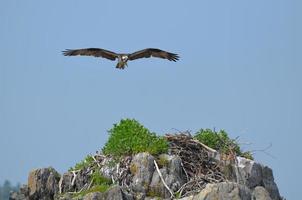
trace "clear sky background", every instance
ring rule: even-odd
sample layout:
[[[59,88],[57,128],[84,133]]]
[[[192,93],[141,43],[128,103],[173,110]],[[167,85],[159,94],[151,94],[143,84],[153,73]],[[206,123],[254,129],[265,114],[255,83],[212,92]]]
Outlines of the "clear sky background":
[[[103,0],[80,1],[72,0],[34,1],[0,0],[0,184],[7,178],[14,183],[25,183],[29,171],[34,168],[53,166],[61,173],[90,153],[100,150],[108,138],[107,130],[122,118],[135,118],[152,131],[162,134],[176,131],[173,129],[196,131],[201,128],[225,129],[233,138],[238,136],[241,143],[253,143],[242,147],[247,150],[260,150],[272,144],[271,148],[267,151],[272,157],[260,151],[255,151],[255,160],[271,167],[282,195],[290,199],[299,199],[300,195],[302,160],[301,162],[302,98],[302,61],[301,57],[302,47],[302,2],[298,0],[226,0],[164,1],[160,0],[148,1],[135,0],[131,1]],[[86,47],[99,47],[118,52],[131,52],[148,47],[154,47],[180,54],[181,60],[176,63],[154,58],[131,61],[126,71],[115,69],[116,62],[89,57],[63,57],[60,52],[66,48],[83,48]]]

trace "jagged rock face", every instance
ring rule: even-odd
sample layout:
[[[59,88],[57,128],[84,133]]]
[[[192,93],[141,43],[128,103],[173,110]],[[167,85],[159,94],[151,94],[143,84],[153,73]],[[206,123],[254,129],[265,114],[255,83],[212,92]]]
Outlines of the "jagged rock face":
[[[60,174],[54,169],[50,167],[48,168],[44,168],[31,171],[28,178],[29,198],[29,199],[34,200],[46,200],[53,199],[54,195],[59,192],[59,186]]]
[[[280,196],[278,188],[275,182],[274,183],[274,179],[272,171],[269,167],[261,165],[262,164],[257,163],[254,161],[240,157],[237,158],[238,164],[233,167],[233,171],[234,170],[236,175],[236,179],[232,181],[234,181],[245,185],[249,188],[253,190],[256,186],[260,186],[264,187],[269,194],[270,196],[273,200],[277,200],[281,199]]]
[[[103,199],[103,194],[100,192],[92,192],[94,193],[90,193],[84,196],[83,199],[84,200],[99,200]]]
[[[155,160],[153,156],[147,153],[140,153],[136,155],[133,158],[131,165],[130,170],[133,175],[132,183],[131,186],[134,192],[146,194],[148,190],[154,170],[154,160]]]
[[[164,198],[169,199],[171,195],[164,185],[163,179],[174,195],[187,181],[187,175],[184,170],[180,156],[163,154],[156,158],[148,153],[140,153],[133,156],[129,161],[127,165],[129,170],[125,172],[130,176],[122,176],[129,179],[129,184],[124,185],[118,182],[107,191],[102,193],[98,192],[94,192],[87,194],[83,197],[74,198],[67,192],[79,192],[85,185],[87,186],[91,181],[86,170],[80,171],[75,174],[71,172],[64,173],[61,177],[53,168],[44,168],[35,170],[29,173],[28,186],[23,186],[18,193],[12,193],[10,199],[13,200],[34,200],[38,199],[45,200],[99,200],[107,199],[118,200],[151,199]],[[183,200],[210,200],[215,199],[220,200],[280,200],[281,198],[276,184],[271,169],[253,161],[242,158],[237,158],[237,164],[230,167],[231,179],[228,179],[229,182],[224,182],[208,184],[198,193],[181,199]],[[116,178],[120,171],[121,167],[117,167],[120,163],[116,163],[116,165],[109,165],[105,158],[104,164],[105,170],[100,169],[99,171],[110,177]],[[163,180],[160,178],[158,171],[155,166],[155,161],[159,166],[159,170]]]
[[[208,184],[205,189],[204,189],[197,195],[192,198],[194,200],[211,200],[215,199],[228,200],[251,200],[251,193],[249,189],[245,186],[234,183],[226,183],[222,182],[224,183],[212,184]]]
[[[271,199],[270,195],[266,189],[261,186],[257,186],[256,188],[255,186],[254,192],[253,190],[252,197],[256,200],[271,200]]]
[[[97,192],[90,193],[84,196],[83,199],[84,200],[121,200],[126,199],[123,196],[123,194],[121,188],[119,186],[115,186],[108,190],[108,191],[103,193]]]
[[[221,182],[223,183],[212,184],[208,184],[199,194],[181,199],[182,200],[211,200],[215,199],[220,200],[271,200],[271,199],[268,192],[263,187],[259,186],[256,187],[253,191],[248,188],[247,186],[235,183],[229,182]]]
[[[274,181],[274,177],[273,174],[272,169],[266,166],[262,166],[262,172],[263,178],[262,183],[263,181],[263,186],[269,193],[271,198],[275,200],[277,200],[281,199],[280,196],[279,191],[277,185]]]
[[[165,154],[161,155],[160,156],[160,160],[161,159],[167,162],[166,163],[160,170],[161,173],[165,182],[170,189],[175,193],[185,182],[186,178],[181,165],[181,159],[178,157]],[[149,189],[149,193],[166,198],[172,197],[171,196],[171,195],[164,185],[157,171],[156,170],[153,174],[151,183]]]
[[[86,184],[89,182],[89,176],[83,171],[80,172],[76,174],[76,176],[71,172],[67,172],[63,174],[59,182],[59,192],[62,193],[81,190],[84,186]]]
[[[71,172],[68,172],[64,173],[61,177],[59,184],[60,185],[59,190],[60,193],[64,193],[70,191],[72,191],[74,187],[72,184],[73,178],[74,178],[72,173]]]

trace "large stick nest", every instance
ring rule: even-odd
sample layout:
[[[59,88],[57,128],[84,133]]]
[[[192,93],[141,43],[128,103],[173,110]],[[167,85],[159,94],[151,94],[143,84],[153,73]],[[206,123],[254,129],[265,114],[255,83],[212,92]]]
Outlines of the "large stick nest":
[[[187,178],[187,182],[178,190],[180,196],[187,196],[198,192],[204,188],[207,183],[215,183],[222,182],[226,180],[222,172],[219,164],[216,160],[209,156],[213,152],[203,144],[198,141],[193,139],[189,133],[182,133],[178,134],[168,134],[164,137],[169,141],[171,154],[177,155],[181,158],[183,165],[183,169],[185,173]]]

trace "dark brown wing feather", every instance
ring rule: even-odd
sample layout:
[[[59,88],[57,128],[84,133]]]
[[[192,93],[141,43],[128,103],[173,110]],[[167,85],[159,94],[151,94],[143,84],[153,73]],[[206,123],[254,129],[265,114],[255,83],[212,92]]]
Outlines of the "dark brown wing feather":
[[[141,58],[148,58],[152,56],[152,57],[156,57],[170,60],[176,62],[179,58],[180,57],[176,54],[165,51],[159,49],[151,48],[146,48],[148,49],[141,50],[128,55],[128,59],[131,60],[133,60]]]
[[[67,49],[64,51],[62,51],[64,56],[75,56],[79,55],[84,56],[88,56],[101,57],[106,58],[111,60],[115,60],[118,56],[119,55],[115,53],[104,49],[96,48],[87,48],[85,49],[77,49],[73,50],[71,49]]]

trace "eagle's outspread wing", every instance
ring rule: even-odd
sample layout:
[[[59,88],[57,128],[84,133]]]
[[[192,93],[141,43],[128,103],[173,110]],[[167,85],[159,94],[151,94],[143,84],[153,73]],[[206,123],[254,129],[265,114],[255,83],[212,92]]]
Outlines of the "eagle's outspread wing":
[[[133,60],[141,58],[148,58],[152,56],[153,57],[157,57],[170,60],[176,62],[179,58],[180,57],[176,54],[165,51],[159,49],[151,48],[147,48],[133,53],[128,55],[128,59],[131,60]]]
[[[118,56],[119,55],[115,53],[104,49],[96,48],[87,48],[83,49],[74,49],[76,50],[70,49],[66,49],[63,53],[64,56],[75,56],[79,55],[84,56],[88,56],[101,57],[106,58],[111,60],[115,60]]]

